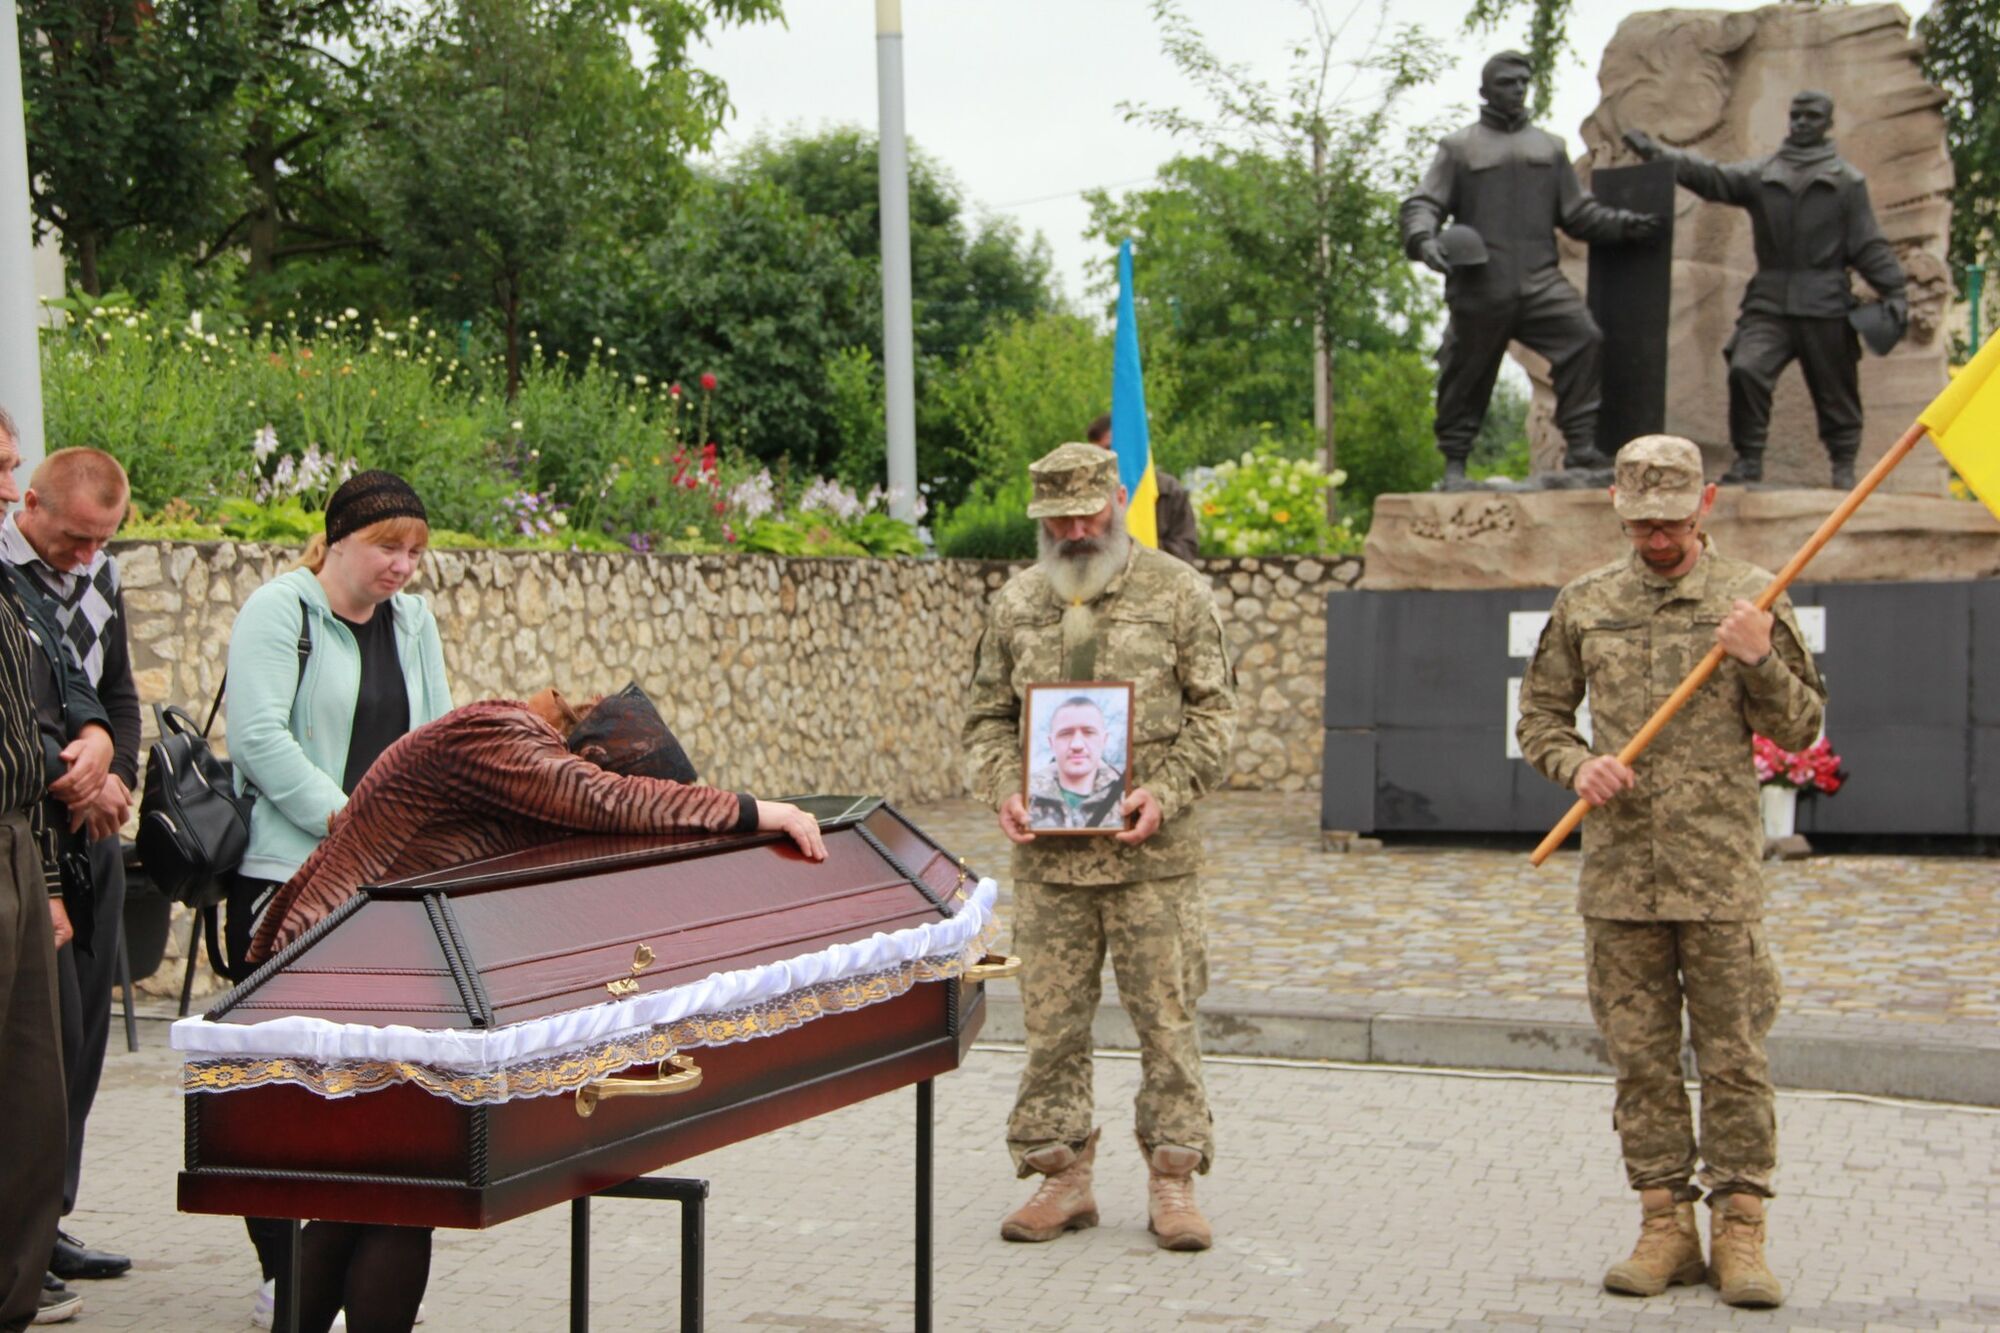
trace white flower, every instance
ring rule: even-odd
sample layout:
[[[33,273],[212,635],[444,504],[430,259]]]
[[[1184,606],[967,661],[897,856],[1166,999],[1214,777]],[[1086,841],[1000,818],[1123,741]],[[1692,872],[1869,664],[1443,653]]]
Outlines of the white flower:
[[[352,321],[359,318],[359,311],[355,308],[350,306],[344,309],[342,316],[345,320]]]
[[[633,381],[636,386],[643,388],[648,384],[648,377],[643,374],[634,374]]]
[[[520,420],[515,420],[510,423],[510,428],[514,431],[518,432],[524,429],[524,423]]]
[[[136,329],[139,325],[139,319],[135,316],[128,316],[123,322],[125,327],[129,329]]]
[[[595,348],[602,348],[603,342],[601,336],[593,336],[591,345]]]
[[[188,322],[190,331],[196,335],[200,335],[202,331],[202,318],[200,310],[196,310],[190,314]]]

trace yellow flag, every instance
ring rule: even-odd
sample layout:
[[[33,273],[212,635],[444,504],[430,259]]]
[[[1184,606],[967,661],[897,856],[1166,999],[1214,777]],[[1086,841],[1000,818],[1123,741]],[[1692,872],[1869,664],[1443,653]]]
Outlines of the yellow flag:
[[[1934,442],[1969,488],[1996,516],[2000,518],[2000,336],[1988,338],[1984,346],[1919,417]]]

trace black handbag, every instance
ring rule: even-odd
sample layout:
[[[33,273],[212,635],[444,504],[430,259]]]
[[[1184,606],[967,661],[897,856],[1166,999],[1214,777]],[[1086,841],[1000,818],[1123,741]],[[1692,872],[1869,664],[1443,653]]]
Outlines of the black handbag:
[[[153,705],[159,738],[149,747],[135,845],[142,865],[162,894],[171,900],[199,908],[210,908],[224,897],[228,877],[238,868],[247,849],[253,790],[236,793],[231,763],[214,755],[207,739],[227,687],[224,675],[203,726],[197,731],[191,717],[178,706]],[[303,604],[298,653],[301,679],[311,648],[309,614]]]
[[[250,809],[255,797],[235,792],[232,765],[214,754],[207,741],[208,725],[197,730],[191,717],[179,707],[154,704],[153,709],[160,737],[148,749],[136,844],[140,861],[160,892],[173,901],[203,908],[220,900],[226,877],[240,865],[248,843]],[[211,726],[221,699],[220,688],[208,719]]]

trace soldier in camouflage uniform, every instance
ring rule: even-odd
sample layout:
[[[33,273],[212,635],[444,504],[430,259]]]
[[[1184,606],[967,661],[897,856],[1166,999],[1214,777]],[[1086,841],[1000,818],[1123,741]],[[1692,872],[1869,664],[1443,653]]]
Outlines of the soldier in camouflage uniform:
[[[1023,960],[1021,983],[1028,1058],[1007,1133],[1019,1175],[1043,1174],[1037,1193],[1001,1226],[1008,1240],[1047,1240],[1098,1220],[1089,1182],[1098,1132],[1092,1128],[1092,1027],[1107,952],[1143,1054],[1135,1127],[1150,1170],[1149,1224],[1162,1248],[1206,1249],[1213,1234],[1193,1201],[1192,1176],[1211,1164],[1212,1129],[1197,1044],[1196,1002],[1207,984],[1196,800],[1225,778],[1235,710],[1235,677],[1208,584],[1191,566],[1134,542],[1126,534],[1115,457],[1084,443],[1063,445],[1031,466],[1034,491],[1028,514],[1041,522],[1042,557],[994,596],[978,646],[964,730],[969,788],[998,810],[1002,830],[1014,844],[1014,938]],[[1031,683],[1126,680],[1134,684],[1123,832],[1103,837],[1034,837],[1022,791],[1022,702]]]
[[[1585,918],[1588,996],[1618,1080],[1614,1117],[1631,1185],[1641,1193],[1642,1229],[1637,1249],[1603,1278],[1611,1291],[1644,1296],[1707,1276],[1731,1305],[1776,1306],[1783,1290],[1762,1259],[1764,1200],[1771,1196],[1776,1156],[1775,1108],[1763,1040],[1779,1007],[1779,980],[1763,929],[1762,835],[1751,739],[1758,732],[1790,750],[1810,745],[1821,728],[1825,693],[1787,598],[1766,614],[1751,602],[1772,576],[1716,553],[1700,526],[1715,499],[1694,444],[1678,437],[1646,436],[1623,447],[1616,460],[1614,502],[1633,554],[1563,587],[1521,686],[1518,736],[1524,755],[1543,775],[1599,807],[1585,822],[1579,910]],[[1631,769],[1615,757],[1699,660],[1719,643],[1726,659]],[[1701,1081],[1700,1178],[1711,1204],[1711,1257],[1705,1269],[1693,1211],[1698,1153],[1680,1063],[1684,1006]],[[1596,748],[1578,732],[1574,715],[1588,688]]]

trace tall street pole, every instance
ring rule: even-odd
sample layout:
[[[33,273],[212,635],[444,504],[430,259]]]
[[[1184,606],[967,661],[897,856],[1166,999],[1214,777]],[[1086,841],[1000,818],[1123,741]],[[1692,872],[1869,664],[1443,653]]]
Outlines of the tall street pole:
[[[917,486],[914,420],[914,364],[907,153],[904,111],[901,0],[876,0],[879,110],[879,201],[883,310],[887,472],[892,517],[914,521]]]
[[[44,432],[39,367],[38,314],[33,266],[32,219],[15,4],[0,2],[0,400],[17,423],[23,477],[29,476],[44,454]]]

